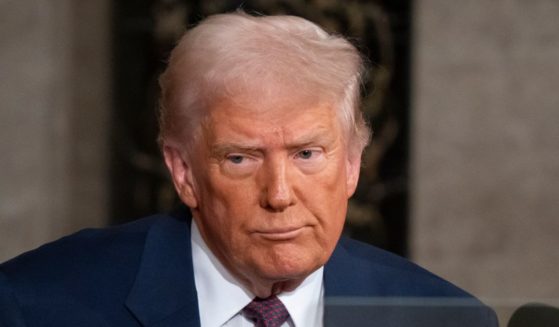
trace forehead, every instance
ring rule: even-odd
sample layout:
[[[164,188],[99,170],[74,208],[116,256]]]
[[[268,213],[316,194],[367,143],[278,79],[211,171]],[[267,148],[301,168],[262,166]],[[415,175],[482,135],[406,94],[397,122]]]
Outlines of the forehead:
[[[336,112],[331,105],[316,103],[300,103],[294,104],[289,101],[286,103],[248,104],[244,102],[227,100],[220,102],[210,108],[207,118],[203,125],[205,139],[209,142],[221,142],[240,141],[256,143],[265,141],[271,143],[302,142],[314,139],[336,139],[341,136],[339,122]]]

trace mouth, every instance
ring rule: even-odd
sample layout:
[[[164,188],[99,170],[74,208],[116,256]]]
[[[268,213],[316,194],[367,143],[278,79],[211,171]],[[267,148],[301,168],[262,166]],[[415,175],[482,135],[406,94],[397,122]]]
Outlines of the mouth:
[[[254,232],[259,236],[265,239],[273,241],[285,241],[297,238],[303,231],[305,227],[286,228],[282,228],[265,230],[259,230]]]

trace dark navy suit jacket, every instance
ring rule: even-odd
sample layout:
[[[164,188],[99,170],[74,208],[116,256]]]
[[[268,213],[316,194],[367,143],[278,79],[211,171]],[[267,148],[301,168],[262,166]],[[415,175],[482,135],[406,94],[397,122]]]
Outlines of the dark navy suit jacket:
[[[111,326],[122,327],[142,326],[159,327],[199,326],[198,304],[193,275],[190,240],[190,218],[184,213],[177,215],[157,215],[124,225],[110,228],[85,230],[43,246],[0,265],[0,327],[88,326],[95,327]],[[497,326],[493,311],[463,291],[408,261],[368,245],[342,238],[325,268],[324,277],[326,302],[333,298],[334,305],[325,307],[325,323],[329,326],[426,326]],[[467,302],[464,310],[432,312],[416,305],[366,305],[367,297],[384,297],[461,299]],[[340,304],[339,297],[364,300],[363,305],[348,307]]]

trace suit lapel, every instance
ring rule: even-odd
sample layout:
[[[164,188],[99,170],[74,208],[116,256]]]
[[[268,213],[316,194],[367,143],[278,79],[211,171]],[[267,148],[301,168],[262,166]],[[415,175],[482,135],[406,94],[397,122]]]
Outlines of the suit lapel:
[[[193,273],[190,238],[190,219],[182,220],[164,218],[156,221],[148,233],[140,266],[133,286],[126,301],[126,306],[145,327],[186,326],[200,326],[198,306]]]
[[[379,262],[383,259],[379,258],[373,261],[374,252],[372,248],[367,248],[367,254],[369,258],[364,257],[363,254],[356,254],[356,250],[348,250],[347,240],[342,237],[338,243],[332,255],[325,266],[324,275],[325,297],[364,297],[379,296],[383,294],[382,276],[383,267]]]
[[[325,266],[324,273],[324,277],[325,297],[336,297],[350,295],[355,287],[356,282],[352,278],[355,272],[350,256],[345,248],[338,241],[338,243],[332,255]]]

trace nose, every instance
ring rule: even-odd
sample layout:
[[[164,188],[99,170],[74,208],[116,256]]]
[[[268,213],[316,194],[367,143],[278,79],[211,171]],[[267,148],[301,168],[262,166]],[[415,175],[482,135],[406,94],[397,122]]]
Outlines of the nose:
[[[261,201],[260,206],[270,211],[279,212],[283,211],[296,203],[289,175],[289,168],[285,159],[278,158],[270,160],[265,164],[262,178],[263,186]]]

